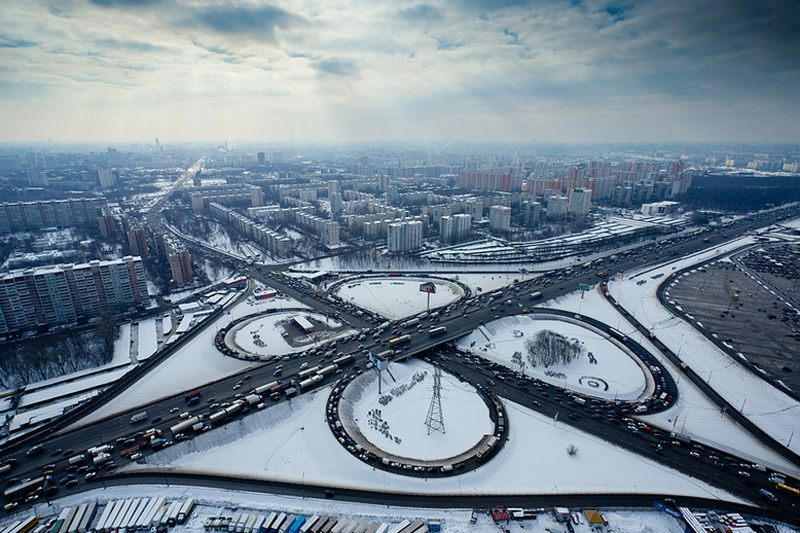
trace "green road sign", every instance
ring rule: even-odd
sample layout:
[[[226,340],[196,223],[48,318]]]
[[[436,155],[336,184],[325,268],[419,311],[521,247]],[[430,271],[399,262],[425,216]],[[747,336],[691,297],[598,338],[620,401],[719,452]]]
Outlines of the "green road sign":
[[[591,290],[591,286],[587,284],[579,284],[579,290],[584,291],[584,292],[587,291]]]

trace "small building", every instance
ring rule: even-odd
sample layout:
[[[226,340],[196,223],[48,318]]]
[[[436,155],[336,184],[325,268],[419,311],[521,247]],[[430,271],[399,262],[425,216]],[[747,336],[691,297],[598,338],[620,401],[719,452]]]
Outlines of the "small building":
[[[296,324],[307,333],[313,331],[314,326],[305,316],[297,315],[292,318]]]

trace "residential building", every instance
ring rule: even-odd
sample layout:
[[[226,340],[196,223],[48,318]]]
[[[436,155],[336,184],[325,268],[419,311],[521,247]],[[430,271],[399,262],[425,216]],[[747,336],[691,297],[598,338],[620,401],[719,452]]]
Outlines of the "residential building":
[[[0,233],[37,230],[53,227],[67,227],[87,225],[96,223],[99,210],[106,208],[106,198],[98,198],[81,198],[62,200],[50,200],[27,202],[16,202],[0,204]]]
[[[127,236],[130,251],[132,255],[141,257],[145,259],[149,257],[149,249],[146,229],[140,226],[133,226],[128,229]]]
[[[584,216],[588,213],[591,206],[592,190],[585,188],[573,188],[570,195],[568,213],[578,216]]]
[[[422,248],[423,236],[423,221],[412,221],[392,223],[387,225],[387,243],[388,251],[393,253],[414,251]]]
[[[510,231],[511,227],[510,223],[511,219],[511,209],[510,207],[494,205],[490,207],[489,226],[490,230],[500,232],[505,232]]]
[[[94,261],[82,264],[66,264],[42,268],[14,271],[0,277],[0,334],[73,323],[83,319],[96,317],[105,312],[123,311],[148,304],[148,296],[144,269],[141,258],[128,256],[121,259],[110,261]]]
[[[547,203],[547,218],[560,218],[566,216],[568,212],[569,199],[565,196],[557,195],[559,196],[549,196]]]
[[[468,214],[458,214],[454,215],[441,217],[440,222],[440,241],[447,243],[456,243],[465,240],[470,236],[471,232],[472,217]]]

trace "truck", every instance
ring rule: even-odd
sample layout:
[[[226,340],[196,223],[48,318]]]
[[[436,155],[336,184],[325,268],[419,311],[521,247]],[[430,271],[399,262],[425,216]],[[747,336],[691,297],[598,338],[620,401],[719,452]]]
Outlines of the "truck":
[[[185,403],[189,403],[196,399],[197,399],[198,402],[201,396],[202,396],[202,392],[200,390],[197,390],[190,392],[185,395],[184,398]]]
[[[247,404],[251,406],[256,405],[262,401],[262,397],[260,395],[256,394],[250,394],[246,396],[245,396],[244,400],[248,403]]]
[[[273,381],[255,388],[253,391],[254,394],[264,395],[263,394],[272,392],[272,389],[279,386],[279,381]]]
[[[391,347],[408,342],[410,342],[411,338],[411,336],[406,334],[407,335],[403,335],[389,339],[389,346]]]
[[[73,456],[68,459],[68,464],[71,465],[77,465],[82,464],[85,462],[86,458],[84,454],[80,454]]]
[[[401,324],[401,327],[406,328],[410,328],[415,326],[419,324],[420,322],[419,318],[415,318],[406,321]]]
[[[317,375],[322,376],[324,377],[333,373],[338,369],[337,365],[333,364],[332,364],[320,369],[317,373]]]
[[[351,362],[355,360],[355,356],[352,354],[347,354],[349,355],[344,355],[334,359],[333,363],[340,367]]]
[[[191,428],[195,424],[199,423],[199,417],[194,416],[180,422],[170,427],[170,431],[175,435],[182,432],[187,429]]]
[[[97,446],[87,449],[87,453],[92,456],[95,456],[99,454],[106,453],[114,450],[114,446],[110,444],[103,445]]]
[[[130,423],[132,424],[136,424],[147,420],[148,419],[148,415],[147,411],[143,411],[141,412],[133,415],[130,419]]]
[[[323,377],[324,376],[316,375],[304,380],[299,382],[298,387],[302,390],[308,390],[314,386],[318,383],[322,381]]]
[[[448,329],[444,326],[439,326],[437,327],[431,328],[428,332],[429,336],[433,336],[444,335]]]
[[[108,462],[111,460],[111,455],[108,453],[100,453],[96,455],[95,455],[92,461],[95,466],[98,466]]]
[[[672,432],[671,431],[670,436],[673,440],[677,441],[682,444],[690,444],[692,441],[691,437],[687,435],[677,432]]]

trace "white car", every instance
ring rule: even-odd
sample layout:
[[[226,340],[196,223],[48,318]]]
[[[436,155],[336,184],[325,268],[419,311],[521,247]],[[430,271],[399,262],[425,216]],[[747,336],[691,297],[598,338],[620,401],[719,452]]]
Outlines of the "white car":
[[[132,461],[136,461],[141,458],[142,458],[142,453],[138,452],[135,453],[130,455],[129,458]]]

